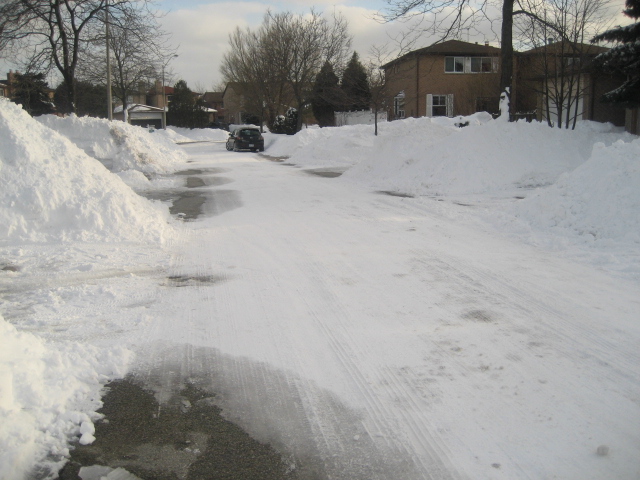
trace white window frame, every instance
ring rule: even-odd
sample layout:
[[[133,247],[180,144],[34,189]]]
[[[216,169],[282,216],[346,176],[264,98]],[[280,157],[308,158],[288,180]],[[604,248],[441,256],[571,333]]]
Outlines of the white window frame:
[[[454,117],[454,111],[453,94],[426,94],[426,117],[433,117],[433,108],[434,106],[433,101],[433,97],[445,97],[446,111],[446,117]]]
[[[444,67],[445,73],[452,74],[458,74],[465,73],[466,68],[465,67],[465,57],[457,56],[445,56],[445,63]],[[453,70],[447,70],[447,59],[453,59]],[[463,65],[462,66],[462,70],[458,71],[455,67],[459,64]]]
[[[445,59],[444,72],[447,74],[456,74],[471,73],[475,74],[488,73],[498,73],[498,57],[478,56],[471,57],[451,56],[446,56]],[[490,71],[482,71],[482,64],[483,60],[489,60],[491,67]],[[480,71],[473,71],[472,68],[473,59],[478,59],[480,63]],[[454,64],[454,70],[447,70],[447,59],[453,59]],[[462,70],[457,70],[455,66],[462,64]]]
[[[405,118],[405,114],[406,112],[404,108],[405,106],[405,96],[404,91],[400,91],[394,98],[394,118]]]

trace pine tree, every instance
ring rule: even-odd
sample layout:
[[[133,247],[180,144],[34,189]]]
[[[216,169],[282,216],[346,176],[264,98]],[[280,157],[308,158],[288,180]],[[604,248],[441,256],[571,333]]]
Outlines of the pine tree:
[[[189,128],[202,128],[206,126],[207,120],[202,99],[197,99],[184,80],[180,80],[175,84],[172,99],[168,109],[167,118],[167,123],[178,127]]]
[[[341,95],[341,91],[339,85],[339,79],[334,72],[331,62],[326,62],[321,69],[317,77],[313,88],[311,101],[312,111],[320,127],[333,126],[335,122],[334,112],[339,108]]]
[[[55,90],[54,101],[57,112],[64,114],[74,112],[79,116],[84,116],[84,115],[101,118],[106,118],[108,113],[106,87],[103,85],[94,85],[86,81],[77,81],[75,87],[76,99],[74,108],[71,101],[67,98],[69,89],[62,81]]]
[[[592,42],[613,41],[619,44],[596,58],[596,65],[604,72],[626,76],[626,81],[618,88],[605,94],[602,100],[608,103],[620,104],[628,108],[640,107],[640,21],[624,27],[617,27],[607,31],[595,37]],[[636,20],[640,17],[640,0],[626,0],[626,9],[622,12],[627,16]]]
[[[54,107],[48,95],[48,85],[44,78],[44,74],[41,73],[37,74],[22,74],[16,73],[14,83],[13,81],[14,94],[12,100],[23,107],[30,115],[35,116],[46,114],[50,114],[54,112]]]
[[[346,111],[351,111],[366,110],[370,108],[371,98],[371,93],[368,79],[366,69],[359,60],[357,52],[355,51],[344,72],[342,80],[342,89],[345,99],[344,106]]]

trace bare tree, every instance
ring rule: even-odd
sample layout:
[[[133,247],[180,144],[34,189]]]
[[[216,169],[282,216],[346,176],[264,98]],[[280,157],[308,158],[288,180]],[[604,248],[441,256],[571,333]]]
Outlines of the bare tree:
[[[149,8],[149,0],[4,0],[0,5],[0,51],[7,49],[21,52],[28,70],[49,71],[56,68],[62,76],[67,90],[68,98],[75,99],[75,84],[78,66],[82,60],[82,56],[96,39],[103,35],[105,12],[108,7],[114,16],[133,17],[153,15]]]
[[[523,6],[533,14],[517,24],[520,39],[533,49],[528,56],[527,70],[531,76],[536,76],[543,80],[533,84],[533,90],[542,97],[542,117],[551,126],[562,128],[575,128],[576,122],[583,112],[583,100],[589,87],[588,78],[585,74],[590,62],[602,49],[584,42],[594,36],[607,22],[606,17],[609,2],[605,0],[521,0]],[[542,18],[544,22],[539,22],[537,18]]]
[[[416,31],[416,35],[427,31],[443,40],[460,34],[465,29],[477,29],[480,22],[485,21],[492,21],[492,13],[496,8],[502,12],[500,33],[501,53],[501,68],[500,91],[505,93],[510,98],[513,80],[513,58],[514,54],[513,41],[514,19],[525,17],[535,22],[539,25],[545,25],[548,30],[556,32],[556,36],[563,37],[566,33],[561,27],[545,19],[537,7],[532,9],[533,3],[527,0],[385,0],[388,6],[387,11],[379,16],[385,21],[390,21],[418,17],[422,19],[421,28]],[[539,0],[539,3],[549,3],[544,0]]]
[[[239,82],[243,87],[247,103],[254,103],[253,108],[263,106],[269,109],[270,119],[275,120],[275,115],[281,113],[285,106],[293,106],[299,111],[297,130],[301,128],[303,110],[308,106],[315,78],[324,63],[328,61],[335,65],[342,65],[347,55],[351,40],[346,19],[335,14],[331,22],[313,10],[307,15],[301,16],[289,12],[277,13],[267,12],[260,28],[255,31],[238,29],[230,37],[230,50],[224,57],[221,71],[227,82]],[[284,101],[289,101],[293,104],[286,105]]]
[[[370,48],[369,55],[369,59],[366,66],[371,94],[371,106],[374,116],[374,134],[378,136],[378,115],[380,111],[386,110],[387,87],[385,73],[381,67],[391,59],[387,45],[381,46],[374,45]]]
[[[121,103],[126,113],[132,95],[139,94],[146,91],[155,79],[160,78],[162,66],[165,58],[174,58],[175,50],[167,46],[169,35],[159,27],[156,16],[146,16],[122,15],[121,11],[119,15],[110,15],[109,21],[110,25],[109,47],[111,58],[113,94]],[[107,75],[105,61],[105,38],[97,38],[88,48],[78,68],[78,77],[96,84],[104,84]]]

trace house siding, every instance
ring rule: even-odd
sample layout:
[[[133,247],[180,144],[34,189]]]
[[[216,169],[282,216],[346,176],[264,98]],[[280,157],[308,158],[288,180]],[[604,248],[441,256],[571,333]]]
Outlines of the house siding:
[[[462,50],[440,53],[416,51],[384,67],[387,84],[387,104],[391,107],[388,116],[391,120],[396,118],[393,99],[402,91],[405,96],[405,117],[418,117],[431,115],[427,110],[427,95],[453,95],[453,111],[447,112],[451,115],[469,115],[477,111],[477,102],[479,98],[488,99],[497,106],[499,95],[499,70],[485,73],[445,73],[445,59],[449,56],[476,57],[490,57],[497,58],[497,49],[456,41],[442,44],[445,48],[452,44]],[[465,45],[469,50],[465,51]]]

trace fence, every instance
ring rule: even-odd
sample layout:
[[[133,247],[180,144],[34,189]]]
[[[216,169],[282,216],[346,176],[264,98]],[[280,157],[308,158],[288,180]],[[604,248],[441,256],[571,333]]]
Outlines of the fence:
[[[335,126],[354,125],[373,125],[375,122],[375,117],[372,110],[362,110],[364,111],[346,112],[334,112],[335,118]],[[379,123],[387,121],[387,111],[379,111],[377,115]]]

